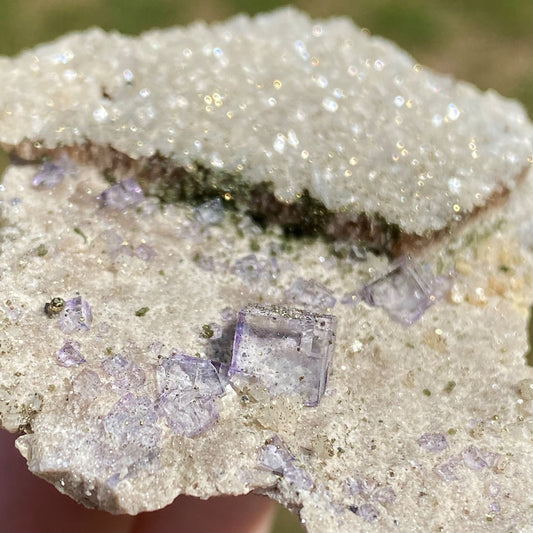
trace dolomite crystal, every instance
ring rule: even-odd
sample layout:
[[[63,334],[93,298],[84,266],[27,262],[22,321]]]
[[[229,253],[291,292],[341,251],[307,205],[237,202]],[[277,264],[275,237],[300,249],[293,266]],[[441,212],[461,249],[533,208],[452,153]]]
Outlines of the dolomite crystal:
[[[366,35],[345,19],[317,22],[294,10],[286,9],[251,19],[241,16],[222,24],[150,32],[136,39],[95,30],[71,35],[13,58],[0,58],[0,143],[36,164],[10,165],[0,185],[0,421],[5,430],[25,432],[16,441],[31,470],[85,505],[123,514],[162,508],[182,493],[206,498],[218,494],[264,493],[297,511],[309,532],[530,531],[533,526],[533,370],[525,364],[528,313],[532,298],[533,250],[529,236],[533,206],[533,175],[528,169],[533,129],[520,105],[423,69],[390,42]],[[58,167],[65,156],[78,162],[76,172],[42,167],[41,154]],[[393,259],[399,240],[410,249],[412,259]],[[333,239],[290,238],[308,232]],[[450,280],[445,291],[433,284],[438,279]]]

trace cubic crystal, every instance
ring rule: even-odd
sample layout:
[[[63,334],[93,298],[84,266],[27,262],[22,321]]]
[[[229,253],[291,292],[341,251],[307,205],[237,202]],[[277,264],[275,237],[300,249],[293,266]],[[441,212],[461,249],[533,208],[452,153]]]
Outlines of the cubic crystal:
[[[146,379],[145,373],[137,363],[129,360],[120,354],[117,354],[102,361],[102,368],[109,376],[113,378],[113,388],[128,391],[134,391],[143,385]]]
[[[321,311],[333,308],[336,302],[336,299],[331,291],[324,285],[314,280],[306,280],[302,278],[297,278],[292,285],[289,290],[286,291],[285,295],[287,299],[306,308],[312,308]]]
[[[434,277],[429,268],[421,266],[409,257],[404,257],[399,260],[388,273],[364,287],[360,292],[360,296],[363,301],[370,305],[384,308],[393,319],[406,325],[410,325],[420,318],[426,310],[444,296],[451,286],[451,279],[444,276]]]
[[[321,315],[299,310],[273,306],[249,305],[240,312],[236,329],[230,375],[238,373],[256,377],[267,385],[272,395],[287,394],[299,394],[306,406],[317,406],[324,393],[335,342],[336,318],[330,315]]]
[[[215,366],[210,360],[192,357],[176,352],[169,357],[162,359],[157,369],[157,384],[159,395],[158,407],[172,429],[177,434],[189,437],[193,437],[205,431],[214,425],[219,418],[214,399],[224,393],[224,386],[218,373],[227,369],[221,365]]]
[[[57,353],[57,358],[58,364],[65,367],[69,367],[78,365],[86,362],[86,360],[83,356],[80,351],[81,346],[79,342],[72,340],[67,340],[60,349]]]
[[[295,459],[285,444],[278,435],[274,435],[260,450],[259,463],[261,467],[276,474],[285,478],[287,482],[297,488],[307,490],[311,489],[314,485],[313,481],[304,469],[294,464]]]
[[[433,453],[437,453],[443,451],[448,447],[448,443],[445,435],[437,433],[424,433],[418,440],[419,445],[426,450]]]
[[[134,207],[141,203],[144,199],[144,194],[140,186],[134,178],[129,178],[110,187],[101,193],[100,198],[99,196],[101,206],[121,211],[131,207]]]
[[[195,218],[202,226],[218,225],[224,220],[225,214],[224,206],[220,198],[216,198],[202,204],[195,208],[194,212]]]
[[[45,161],[41,166],[38,172],[34,177],[32,181],[33,186],[50,189],[58,186],[64,179],[68,175],[75,175],[77,172],[75,163],[64,154],[60,159]]]
[[[84,332],[89,330],[92,322],[92,313],[91,308],[88,302],[80,296],[77,296],[67,301],[66,300],[64,307],[59,316],[58,324],[61,330],[65,333]]]

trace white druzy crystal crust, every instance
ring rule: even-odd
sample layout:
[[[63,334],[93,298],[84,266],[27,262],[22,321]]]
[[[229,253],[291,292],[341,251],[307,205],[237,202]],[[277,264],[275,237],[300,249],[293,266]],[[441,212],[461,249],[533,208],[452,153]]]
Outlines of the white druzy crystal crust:
[[[86,144],[107,145],[135,159],[161,154],[175,165],[193,170],[198,165],[216,172],[240,174],[251,183],[273,182],[277,198],[291,203],[304,189],[331,210],[378,215],[408,233],[422,234],[441,229],[502,191],[512,188],[532,152],[532,130],[522,107],[490,91],[482,95],[476,88],[424,69],[391,42],[367,35],[346,18],[315,22],[290,7],[251,19],[243,15],[210,27],[200,22],[185,28],[150,31],[137,39],[96,29],[70,35],[12,58],[0,58],[0,142],[11,147],[27,139],[45,148]]]

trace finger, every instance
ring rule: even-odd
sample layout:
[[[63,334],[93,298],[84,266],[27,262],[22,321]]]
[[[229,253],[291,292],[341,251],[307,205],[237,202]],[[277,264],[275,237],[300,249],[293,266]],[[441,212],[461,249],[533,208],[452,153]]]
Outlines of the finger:
[[[29,472],[24,459],[14,447],[15,436],[0,429],[0,504],[1,530],[12,533],[108,533],[127,532],[131,530],[134,518],[129,516],[115,516],[105,512],[87,509],[56,490],[53,486]]]
[[[143,513],[137,516],[132,533],[268,533],[271,528],[275,511],[275,506],[274,502],[263,496],[249,494],[242,496],[224,496],[203,500],[187,496],[180,496],[169,506],[159,511],[148,513]]]

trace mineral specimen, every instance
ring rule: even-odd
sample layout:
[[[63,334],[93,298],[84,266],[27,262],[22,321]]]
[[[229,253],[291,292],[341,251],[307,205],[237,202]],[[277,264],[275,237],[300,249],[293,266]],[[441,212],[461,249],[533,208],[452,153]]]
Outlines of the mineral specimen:
[[[102,192],[100,196],[100,202],[103,207],[107,207],[112,209],[121,210],[136,206],[144,200],[144,195],[142,190],[134,178],[128,178],[110,187]]]
[[[389,42],[361,31],[348,20],[314,21],[291,8],[254,18],[238,17],[224,23],[150,32],[136,38],[95,30],[74,34],[11,58],[0,58],[0,142],[15,156],[0,185],[0,419],[3,428],[23,434],[16,441],[31,470],[87,506],[130,515],[167,506],[180,494],[207,497],[255,492],[268,495],[298,512],[309,532],[475,532],[530,531],[532,522],[533,464],[532,369],[526,365],[528,312],[532,301],[533,251],[528,233],[533,209],[532,126],[520,105],[427,70]],[[63,154],[74,160],[78,170],[53,188],[57,173],[33,187],[41,157],[58,165]],[[67,299],[63,306],[42,307],[57,294]],[[351,306],[335,304],[349,290]]]
[[[230,375],[240,373],[258,378],[266,384],[273,395],[286,394],[298,394],[306,406],[317,406],[324,393],[334,350],[336,325],[336,318],[330,315],[319,315],[294,309],[249,305],[240,312],[236,329]]]
[[[410,258],[401,258],[391,271],[363,288],[361,292],[361,299],[369,305],[383,307],[393,319],[405,324],[409,325],[419,319],[426,310],[443,296],[451,286],[451,281],[443,276],[435,278],[427,267],[420,266]]]
[[[53,188],[59,185],[67,175],[75,176],[77,172],[74,162],[66,156],[62,156],[59,160],[53,161],[49,160],[44,162],[32,181],[33,187]]]
[[[58,324],[60,329],[65,333],[71,333],[79,331],[87,331],[90,329],[92,320],[92,311],[88,302],[80,296],[75,297],[66,301],[59,315]]]

